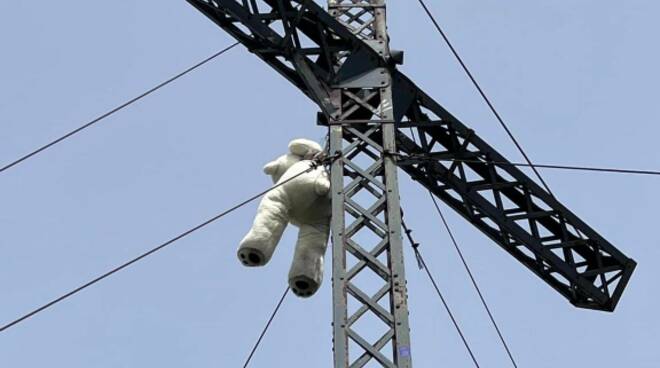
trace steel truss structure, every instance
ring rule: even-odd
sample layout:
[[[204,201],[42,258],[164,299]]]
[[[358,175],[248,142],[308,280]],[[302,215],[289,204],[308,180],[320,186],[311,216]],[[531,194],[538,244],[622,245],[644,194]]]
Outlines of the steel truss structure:
[[[637,264],[621,252],[541,187],[435,101],[395,67],[402,61],[402,53],[390,52],[385,19],[385,0],[329,0],[328,12],[311,0],[187,0],[297,87],[320,107],[319,122],[330,127],[331,152],[342,154],[331,168],[333,199],[333,277],[335,366],[343,368],[379,364],[384,367],[411,367],[406,283],[401,242],[401,223],[396,165],[442,200],[577,307],[608,311],[614,310]],[[362,321],[381,323],[384,328],[381,335],[368,340],[360,331]],[[360,287],[362,277],[373,277],[383,286],[371,291]]]
[[[403,258],[401,212],[399,200],[396,159],[391,153],[396,152],[391,69],[363,62],[365,56],[340,51],[333,54],[334,71],[338,71],[337,83],[329,84],[331,103],[336,109],[330,128],[330,152],[342,153],[331,169],[333,211],[332,215],[333,245],[334,362],[336,367],[362,367],[373,359],[385,367],[412,367],[408,315],[406,281]],[[358,1],[328,0],[329,13],[356,37],[364,42],[383,60],[392,61],[386,24],[385,0]],[[379,331],[374,337],[368,336],[370,330]]]

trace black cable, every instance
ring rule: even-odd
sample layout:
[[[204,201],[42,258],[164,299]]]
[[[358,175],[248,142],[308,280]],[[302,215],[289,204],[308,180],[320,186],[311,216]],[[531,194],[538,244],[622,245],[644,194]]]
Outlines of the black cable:
[[[427,265],[418,247],[415,247],[414,249],[416,256],[422,267],[425,271],[450,318],[461,339],[469,354],[474,364],[478,368],[480,368],[475,356],[468,342],[446,300],[444,296],[440,290]]]
[[[648,175],[655,175],[660,176],[660,171],[650,170],[627,169],[617,168],[606,168],[594,167],[576,166],[566,165],[544,164],[539,164],[537,163],[533,165],[538,168],[567,170],[600,172],[625,174]],[[484,161],[477,160],[455,159],[438,159],[438,161],[451,161],[467,163],[477,163],[501,165],[506,166],[530,167],[530,165],[525,163],[518,163],[502,161],[492,161],[488,160]]]
[[[280,308],[290,289],[291,288],[287,287],[284,293],[276,306],[269,319],[263,330],[260,335],[256,343],[250,353],[243,366],[243,368],[249,367],[248,365],[266,333],[274,319]]]
[[[238,45],[240,43],[236,42],[205,59],[180,73],[161,83],[140,95],[105,113],[76,129],[42,146],[27,154],[0,168],[0,173],[5,171],[40,153],[82,131],[94,125],[102,120],[123,109],[147,96],[187,74],[216,58]]]
[[[548,185],[540,174],[536,167],[533,163],[500,115],[475,78],[451,42],[423,0],[418,0],[418,1],[450,49],[453,54],[460,64],[465,72],[472,82],[494,115],[522,155],[535,174],[548,192],[550,194],[554,196]]]
[[[564,165],[552,164],[539,164],[537,162],[534,166],[541,169],[552,169],[578,171],[583,171],[607,173],[623,174],[644,175],[660,176],[660,170],[629,169],[586,166]],[[451,162],[470,163],[487,165],[490,164],[502,166],[529,167],[530,165],[526,163],[511,162],[505,161],[480,160],[472,159],[448,158],[441,158],[427,157],[424,155],[399,155],[399,158],[405,160],[409,158],[416,160],[430,161],[433,162],[440,161]]]
[[[454,326],[457,331],[477,368],[479,368],[479,365],[466,338],[465,337],[446,300],[436,283],[425,262],[419,248],[419,243],[415,242],[412,236],[412,230],[408,228],[407,224],[403,218],[403,210],[402,212],[402,226],[410,244],[414,252],[420,269],[424,269],[433,285],[445,308],[452,321]]]
[[[0,328],[0,333],[35,315],[72,296],[87,288],[135,263],[159,251],[175,242],[212,223],[238,209],[259,198],[269,192],[279,187],[316,168],[316,164],[313,164],[310,168],[253,196],[246,200],[217,215],[206,221],[194,227],[129,261],[117,267],[57,298],[1,327]]]
[[[482,303],[507,353],[514,367],[517,368],[517,364],[502,334],[488,305],[464,256],[456,240],[450,227],[435,198],[429,189],[428,193],[433,202],[438,214],[439,214],[445,227],[456,250],[471,280],[474,287],[477,292]],[[417,261],[420,265],[425,267],[421,255],[418,250],[419,244],[414,242],[411,235],[411,231],[406,226],[404,222],[403,224],[404,229],[414,249]],[[413,141],[417,144],[417,140],[413,130],[411,127],[410,131]]]
[[[496,331],[506,352],[514,367],[517,368],[518,366],[504,337],[488,305],[474,276],[450,227],[434,196],[429,192],[431,198],[437,211],[440,216],[453,244],[474,287],[490,319],[492,324]]]

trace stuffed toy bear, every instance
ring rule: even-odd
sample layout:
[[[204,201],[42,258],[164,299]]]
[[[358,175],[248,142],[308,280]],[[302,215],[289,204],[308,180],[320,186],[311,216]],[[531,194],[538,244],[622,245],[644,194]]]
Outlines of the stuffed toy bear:
[[[237,254],[239,259],[245,266],[252,267],[263,266],[268,263],[288,223],[300,228],[293,260],[288,277],[290,287],[295,294],[301,297],[310,297],[319,289],[323,276],[323,260],[328,241],[331,215],[330,182],[326,169],[321,165],[315,166],[313,159],[323,151],[318,143],[305,139],[297,139],[290,142],[288,153],[269,163],[264,168],[264,172],[272,177],[274,184],[285,183],[266,193],[258,208],[257,214],[251,229],[241,242]],[[314,166],[312,170],[297,177],[295,176]]]

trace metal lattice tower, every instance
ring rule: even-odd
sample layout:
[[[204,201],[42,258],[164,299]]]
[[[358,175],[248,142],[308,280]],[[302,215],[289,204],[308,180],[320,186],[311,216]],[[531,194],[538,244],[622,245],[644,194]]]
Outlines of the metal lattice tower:
[[[333,323],[335,368],[378,366],[397,368],[411,366],[406,282],[403,264],[401,222],[396,166],[454,210],[576,307],[606,311],[615,309],[636,266],[635,261],[628,257],[507,159],[396,68],[403,56],[388,49],[385,0],[329,0],[328,12],[313,0],[186,0],[295,86],[320,107],[319,123],[329,127],[331,154],[340,153],[331,168],[333,200]]]
[[[363,76],[332,90],[331,101],[337,109],[330,122],[330,152],[341,154],[331,167],[333,195],[332,229],[333,257],[333,327],[335,368],[360,367],[375,359],[382,367],[411,367],[410,343],[406,283],[402,250],[401,217],[396,163],[391,153],[396,152],[391,80],[391,73],[386,67],[363,71]],[[329,13],[386,59],[391,59],[386,24],[386,9],[384,0],[328,0]],[[337,71],[347,61],[343,53],[335,53],[334,58]],[[380,331],[378,338],[368,339],[366,330]],[[378,288],[365,288],[366,284],[379,284]]]

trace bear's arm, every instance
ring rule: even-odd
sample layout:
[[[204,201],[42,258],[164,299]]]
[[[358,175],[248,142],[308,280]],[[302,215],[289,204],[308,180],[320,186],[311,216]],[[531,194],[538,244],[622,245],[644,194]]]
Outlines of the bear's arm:
[[[324,169],[317,177],[314,184],[315,184],[315,191],[317,195],[321,196],[325,196],[329,194],[330,190],[330,181],[327,173]]]
[[[268,175],[273,176],[277,174],[279,169],[279,162],[277,161],[272,161],[264,166],[263,171],[264,173]]]

